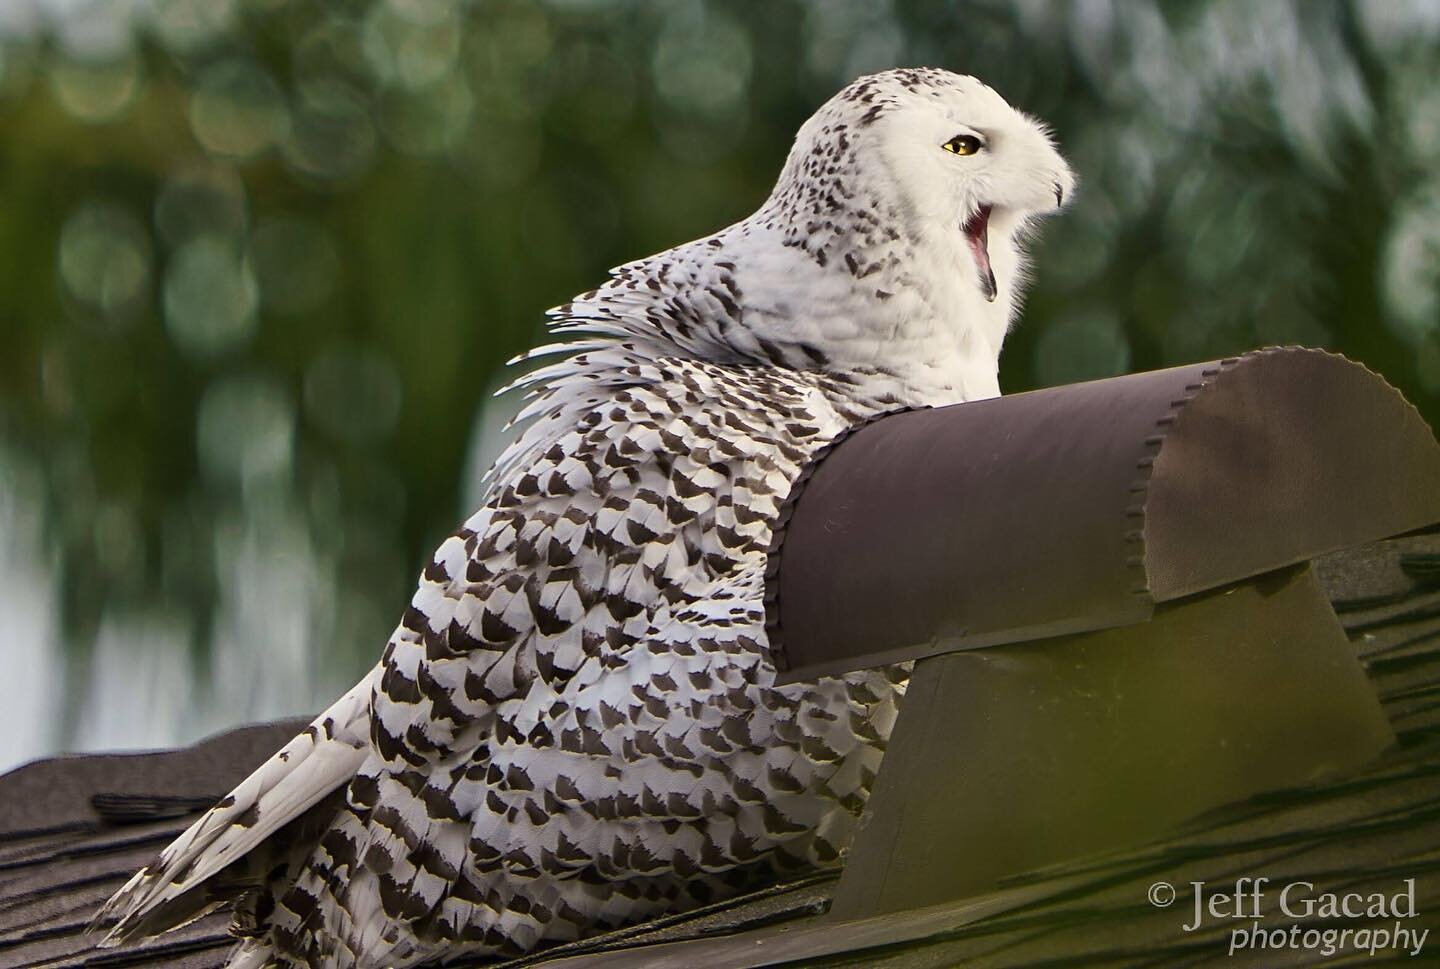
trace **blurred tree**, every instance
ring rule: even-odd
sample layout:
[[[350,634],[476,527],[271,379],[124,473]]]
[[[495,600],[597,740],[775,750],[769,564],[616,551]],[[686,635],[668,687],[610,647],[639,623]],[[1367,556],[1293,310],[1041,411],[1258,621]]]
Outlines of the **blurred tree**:
[[[925,62],[985,77],[1013,102],[1050,121],[1083,180],[1075,208],[1044,232],[1025,318],[1006,346],[1001,383],[1008,391],[1220,356],[1275,342],[1326,346],[1364,361],[1396,383],[1435,422],[1440,402],[1440,6],[1421,0],[1223,2],[754,0],[344,0],[32,0],[0,7],[0,458],[59,587],[70,709],[173,662],[144,650],[162,614],[187,644],[191,691],[146,741],[172,743],[219,724],[313,707],[372,663],[427,551],[466,512],[494,420],[478,420],[504,359],[535,341],[544,309],[596,284],[606,268],[742,218],[765,196],[796,127],[820,101],[859,72]],[[135,741],[123,716],[63,715],[50,744]]]

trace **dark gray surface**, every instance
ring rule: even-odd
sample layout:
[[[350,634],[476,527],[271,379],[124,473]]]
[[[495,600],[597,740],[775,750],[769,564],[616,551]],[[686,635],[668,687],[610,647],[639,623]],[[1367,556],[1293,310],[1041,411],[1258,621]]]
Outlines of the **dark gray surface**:
[[[69,756],[30,763],[0,777],[0,967],[43,965],[70,966],[86,965],[208,967],[221,965],[230,943],[223,935],[229,915],[211,916],[163,938],[118,951],[96,951],[83,930],[99,904],[195,819],[196,814],[228,791],[306,725],[304,719],[246,727],[219,735],[187,749],[149,753]]]
[[[3,796],[0,800],[0,837],[10,838],[61,827],[91,825],[103,819],[93,800],[111,816],[127,812],[148,819],[168,813],[189,814],[196,810],[195,798],[215,800],[227,793],[257,765],[302,730],[308,721],[299,719],[253,725],[218,734],[185,749],[148,752],[66,756],[30,762],[3,775]]]

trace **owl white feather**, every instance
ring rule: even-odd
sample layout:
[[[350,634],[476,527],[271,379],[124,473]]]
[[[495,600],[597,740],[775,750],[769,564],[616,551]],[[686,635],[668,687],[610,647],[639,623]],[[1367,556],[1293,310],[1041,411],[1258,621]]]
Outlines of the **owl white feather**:
[[[773,193],[753,216],[710,236],[617,268],[601,287],[552,312],[554,331],[580,338],[534,351],[561,359],[525,377],[528,428],[495,465],[484,506],[437,551],[380,662],[357,686],[137,874],[102,910],[112,944],[164,930],[237,898],[235,966],[401,967],[465,953],[505,956],[714,900],[793,872],[840,865],[902,699],[908,670],[899,666],[778,688],[764,626],[763,579],[777,513],[807,461],[848,428],[891,410],[996,396],[998,357],[1024,282],[1026,227],[1070,198],[1075,180],[1044,129],[978,80],[935,69],[903,69],[858,79],[830,100],[802,127]]]

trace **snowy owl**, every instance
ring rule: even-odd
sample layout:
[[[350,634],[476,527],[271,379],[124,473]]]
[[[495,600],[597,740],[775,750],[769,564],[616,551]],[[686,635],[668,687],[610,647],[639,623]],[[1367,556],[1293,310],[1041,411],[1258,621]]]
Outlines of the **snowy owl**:
[[[809,459],[846,429],[890,410],[997,396],[997,360],[1024,281],[1026,229],[1069,199],[1074,177],[1043,128],[977,79],[931,68],[896,70],[856,79],[802,126],[773,191],[753,215],[714,234],[615,269],[601,287],[551,311],[553,331],[578,337],[532,351],[559,361],[525,375],[527,427],[494,466],[484,506],[436,551],[378,666],[129,881],[100,912],[111,944],[177,926],[229,899],[236,903],[234,966],[404,967],[459,954],[507,956],[725,897],[792,872],[838,866],[872,786],[909,674],[897,666],[778,687],[764,627],[763,581],[776,512]]]

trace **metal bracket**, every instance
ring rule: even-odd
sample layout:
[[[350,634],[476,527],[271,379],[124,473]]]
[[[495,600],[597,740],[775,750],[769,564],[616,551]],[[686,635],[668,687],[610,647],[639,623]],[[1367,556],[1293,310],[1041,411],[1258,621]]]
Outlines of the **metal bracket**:
[[[920,907],[993,889],[1008,876],[1122,845],[1143,843],[1210,809],[1363,764],[1395,741],[1378,699],[1308,565],[1268,573],[1243,583],[1157,606],[1152,621],[993,649],[972,649],[919,660],[874,791],[836,891],[830,917],[841,921]]]

